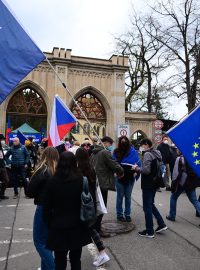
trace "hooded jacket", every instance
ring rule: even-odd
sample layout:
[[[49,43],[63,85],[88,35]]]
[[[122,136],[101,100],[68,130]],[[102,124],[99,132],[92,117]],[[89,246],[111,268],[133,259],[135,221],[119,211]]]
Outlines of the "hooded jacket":
[[[121,175],[123,174],[123,169],[119,164],[118,162],[113,159],[111,153],[107,150],[105,149],[101,146],[95,146],[95,147],[92,152],[91,158],[91,162],[96,172],[100,187],[103,190],[114,190],[115,188],[115,184],[114,173]]]
[[[142,167],[140,171],[141,173],[141,188],[144,189],[156,189],[157,187],[155,184],[154,180],[153,182],[153,176],[155,175],[155,171],[153,170],[157,169],[152,167],[152,163],[154,159],[158,159],[161,163],[162,159],[162,157],[160,151],[152,148],[150,148],[150,149],[144,152],[142,163]]]

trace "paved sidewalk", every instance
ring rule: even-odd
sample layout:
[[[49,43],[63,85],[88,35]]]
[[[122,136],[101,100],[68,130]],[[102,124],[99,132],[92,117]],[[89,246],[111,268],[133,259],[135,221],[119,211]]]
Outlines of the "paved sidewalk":
[[[137,183],[134,189],[132,197],[133,207],[133,220],[137,228],[131,232],[104,239],[111,261],[102,267],[97,268],[103,270],[150,270],[195,270],[200,269],[200,226],[200,218],[195,217],[195,212],[192,206],[184,194],[179,198],[177,212],[177,221],[174,223],[167,221],[166,222],[169,227],[168,231],[158,235],[153,239],[140,238],[137,233],[138,230],[144,229],[144,216],[141,204],[141,196],[140,183]],[[32,222],[35,209],[32,199],[25,199],[22,190],[20,200],[12,200],[13,190],[10,189],[5,192],[10,195],[10,199],[1,201],[0,206],[0,270],[36,270],[40,265],[40,260],[32,241]],[[93,244],[83,248],[82,263],[82,270],[97,269],[91,265],[97,253]],[[157,194],[156,201],[159,209],[164,216],[168,213],[170,192],[163,191]],[[109,214],[105,216],[105,220],[115,220],[115,208],[116,192],[109,192],[108,208]]]

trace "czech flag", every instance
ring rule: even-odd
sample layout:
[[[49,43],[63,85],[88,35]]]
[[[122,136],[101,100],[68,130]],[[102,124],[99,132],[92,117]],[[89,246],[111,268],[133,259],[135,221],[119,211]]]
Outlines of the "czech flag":
[[[70,110],[63,102],[59,97],[60,96],[56,96],[55,95],[53,108],[49,134],[48,143],[49,146],[57,146],[61,144],[61,141],[72,128],[76,123],[77,121],[76,117],[74,116]]]
[[[6,143],[8,146],[9,142],[9,135],[11,132],[11,123],[10,116],[8,116],[8,120],[6,132]]]

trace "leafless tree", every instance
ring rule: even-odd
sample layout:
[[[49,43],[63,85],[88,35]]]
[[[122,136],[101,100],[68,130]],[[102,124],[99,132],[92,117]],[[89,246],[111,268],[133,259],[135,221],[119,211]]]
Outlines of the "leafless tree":
[[[165,59],[168,59],[171,67],[171,71],[172,75],[168,77],[168,81],[170,84],[174,94],[178,97],[187,97],[187,101],[188,111],[191,111],[195,106],[199,99],[199,90],[200,68],[200,11],[198,3],[198,0],[158,0],[155,6],[150,8],[152,9],[154,18],[151,25],[152,27],[151,32],[146,26],[145,30],[156,40],[163,45]]]
[[[168,62],[162,55],[162,50],[163,44],[147,32],[146,29],[150,32],[152,27],[153,19],[148,17],[140,17],[134,14],[131,20],[131,27],[129,31],[125,34],[119,37],[115,37],[117,45],[117,51],[129,57],[129,68],[126,80],[126,91],[125,110],[131,110],[133,109],[138,111],[142,110],[146,110],[149,112],[155,112],[162,111],[162,107],[160,102],[161,98],[166,99],[166,92],[162,91],[162,94],[159,94],[161,87],[157,79],[160,73],[168,66]]]

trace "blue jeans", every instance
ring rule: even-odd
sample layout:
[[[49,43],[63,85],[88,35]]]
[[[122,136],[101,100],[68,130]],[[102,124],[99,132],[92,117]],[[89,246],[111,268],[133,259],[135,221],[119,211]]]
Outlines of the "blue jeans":
[[[145,215],[146,229],[147,233],[152,234],[154,234],[153,221],[153,216],[155,217],[159,226],[161,226],[165,225],[164,221],[158,210],[155,205],[154,200],[156,194],[156,190],[154,189],[144,189],[142,190],[143,204],[143,210]]]
[[[122,184],[119,180],[116,180],[116,189],[117,193],[116,206],[116,211],[117,217],[122,217],[123,215],[123,199],[125,199],[125,208],[124,215],[126,216],[130,216],[131,212],[131,196],[134,184],[134,181],[128,181],[130,182],[126,184]]]
[[[195,190],[185,190],[180,186],[179,186],[176,192],[172,193],[170,199],[170,211],[169,216],[174,219],[176,218],[176,212],[177,200],[180,195],[184,190],[188,198],[195,208],[198,213],[200,214],[200,203],[197,198]]]
[[[51,251],[45,248],[48,236],[48,230],[46,224],[45,224],[43,219],[42,212],[43,207],[39,205],[38,205],[35,212],[33,227],[33,239],[35,247],[41,258],[41,270],[55,270],[55,264],[53,255]]]

